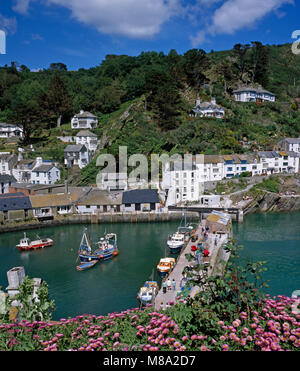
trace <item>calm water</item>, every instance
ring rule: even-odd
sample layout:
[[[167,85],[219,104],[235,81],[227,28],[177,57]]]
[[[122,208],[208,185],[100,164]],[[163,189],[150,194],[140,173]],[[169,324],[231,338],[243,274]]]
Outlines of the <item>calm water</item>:
[[[292,213],[254,214],[245,217],[243,224],[234,223],[234,236],[244,248],[241,254],[242,261],[267,261],[266,268],[269,268],[264,274],[264,278],[268,280],[269,288],[265,288],[264,291],[272,296],[275,295],[282,295],[291,296],[292,292],[300,289],[300,212],[294,212]]]
[[[19,252],[15,245],[23,236],[23,232],[8,233],[0,235],[0,284],[5,290],[8,285],[6,272],[14,266],[25,266],[25,274],[32,278],[41,277],[48,283],[50,296],[55,302],[57,308],[53,315],[54,320],[91,312],[96,315],[102,315],[113,312],[124,310],[138,306],[137,297],[137,291],[151,275],[153,269],[165,254],[166,243],[168,235],[176,230],[178,226],[177,221],[169,223],[114,224],[98,225],[89,225],[88,230],[91,240],[95,243],[105,232],[115,232],[118,237],[119,256],[111,260],[98,264],[89,270],[81,272],[76,271],[78,249],[82,236],[84,225],[76,225],[28,231],[26,233],[31,239],[35,239],[37,234],[41,237],[48,237],[54,240],[54,247],[36,251],[24,252]],[[159,280],[156,269],[154,269],[154,279]]]
[[[151,275],[154,267],[154,279],[159,280],[156,270],[156,266],[160,258],[164,256],[166,251],[166,241],[169,234],[176,230],[178,223],[155,223],[88,225],[88,231],[93,243],[106,232],[117,232],[120,253],[118,257],[106,262],[102,262],[91,269],[83,272],[76,272],[77,258],[77,252],[85,225],[77,225],[43,229],[27,232],[28,237],[35,239],[37,233],[41,237],[51,237],[55,242],[54,247],[42,250],[27,252],[19,252],[15,246],[23,236],[23,232],[8,233],[0,235],[0,284],[5,290],[8,284],[6,272],[14,266],[24,266],[26,274],[32,277],[41,277],[48,283],[50,296],[55,302],[57,308],[52,318],[56,320],[85,313],[100,315],[123,310],[137,306],[136,294],[140,287]],[[275,295],[281,294],[290,296],[293,291],[300,288],[300,212],[295,213],[267,214],[257,214],[246,216],[243,224],[234,224],[234,235],[245,248],[242,253],[242,259],[251,261],[264,260],[268,261],[265,278],[269,280],[270,287],[265,292]]]

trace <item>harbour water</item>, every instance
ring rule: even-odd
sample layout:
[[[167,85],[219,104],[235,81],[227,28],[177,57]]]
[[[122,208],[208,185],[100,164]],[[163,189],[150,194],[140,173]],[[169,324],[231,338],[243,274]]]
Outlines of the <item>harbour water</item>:
[[[16,245],[23,236],[23,232],[8,233],[0,235],[0,286],[5,290],[8,284],[6,272],[13,267],[20,266],[25,266],[25,274],[32,278],[37,277],[43,278],[48,284],[51,299],[55,299],[56,309],[53,315],[54,320],[82,314],[91,314],[101,315],[133,308],[138,306],[137,295],[138,290],[154,271],[154,279],[160,282],[156,269],[158,262],[168,251],[166,243],[169,234],[173,233],[177,229],[179,222],[167,222],[163,223],[115,224],[87,225],[88,231],[92,242],[96,242],[105,232],[112,232],[117,234],[118,240],[119,255],[111,260],[99,263],[89,270],[81,272],[76,271],[78,249],[85,225],[73,225],[26,231],[27,236],[34,240],[37,234],[42,238],[47,237],[54,239],[54,246],[36,251],[19,252]]]
[[[241,253],[241,261],[267,261],[266,268],[268,269],[263,276],[268,282],[269,288],[264,288],[264,292],[272,296],[279,295],[291,296],[294,290],[300,290],[300,212],[293,212],[290,213],[252,214],[244,217],[244,223],[240,224],[234,223],[233,229],[235,238],[244,248]]]
[[[14,266],[24,266],[26,274],[32,278],[41,277],[48,283],[50,296],[54,300],[57,308],[53,315],[53,320],[89,313],[97,315],[104,315],[108,313],[117,312],[138,306],[137,295],[138,290],[154,271],[154,279],[160,282],[156,269],[157,262],[168,253],[166,242],[168,235],[174,232],[178,226],[178,222],[166,222],[164,223],[117,224],[87,225],[88,233],[94,243],[106,232],[115,232],[118,237],[119,256],[111,260],[100,263],[89,270],[82,272],[76,271],[78,249],[85,225],[73,225],[34,230],[25,232],[31,239],[35,239],[37,234],[41,237],[48,237],[54,240],[54,246],[43,250],[24,252],[17,251],[16,245],[23,236],[23,232],[8,233],[0,235],[0,286],[5,290],[7,286],[7,279],[6,272]],[[244,248],[240,256],[243,261],[250,261],[266,260],[268,270],[264,276],[269,281],[269,287],[264,291],[272,295],[285,295],[290,296],[294,290],[300,289],[300,212],[292,213],[268,214],[254,214],[245,217],[242,224],[234,223],[234,236]]]

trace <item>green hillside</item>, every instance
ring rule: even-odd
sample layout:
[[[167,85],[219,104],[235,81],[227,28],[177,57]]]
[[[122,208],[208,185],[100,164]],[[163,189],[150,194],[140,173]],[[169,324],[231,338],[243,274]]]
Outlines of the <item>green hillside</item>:
[[[192,153],[242,153],[258,149],[272,149],[275,143],[284,136],[300,136],[300,125],[298,105],[296,98],[300,98],[300,57],[291,53],[291,45],[263,45],[257,41],[247,45],[236,44],[232,50],[207,53],[200,49],[192,49],[181,55],[172,49],[168,54],[153,52],[143,52],[138,57],[108,55],[100,65],[89,69],[81,69],[77,71],[67,71],[67,67],[61,63],[53,63],[46,69],[36,73],[30,72],[27,67],[14,62],[9,66],[0,67],[0,121],[23,124],[25,131],[24,146],[34,144],[35,154],[41,154],[48,159],[55,158],[63,164],[63,151],[66,146],[55,137],[59,135],[76,134],[71,129],[70,123],[71,117],[82,109],[92,112],[99,117],[99,127],[95,131],[101,139],[101,151],[117,155],[119,145],[128,145],[128,154],[141,153],[148,155],[152,153],[184,153],[188,151]],[[276,102],[267,104],[239,103],[233,100],[232,91],[242,84],[260,85],[276,94]],[[226,109],[226,117],[222,120],[211,118],[189,118],[189,111],[194,107],[197,96],[203,101],[208,101],[213,97]],[[95,182],[95,160],[82,171],[81,183]]]

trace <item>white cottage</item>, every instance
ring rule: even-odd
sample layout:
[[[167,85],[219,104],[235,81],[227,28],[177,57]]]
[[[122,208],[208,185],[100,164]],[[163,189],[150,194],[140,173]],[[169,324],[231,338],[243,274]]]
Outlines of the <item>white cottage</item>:
[[[79,145],[69,145],[65,148],[64,153],[64,162],[67,167],[79,166],[80,170],[88,164],[90,160],[90,156],[89,151],[85,145],[77,144]]]
[[[252,86],[242,86],[244,87],[240,87],[236,90],[232,92],[236,101],[243,102],[275,102],[275,99],[276,95],[264,89],[260,86],[256,88]]]
[[[199,97],[196,102],[196,107],[190,112],[190,116],[197,117],[197,116],[202,117],[208,117],[223,118],[225,114],[225,109],[219,105],[216,104],[216,102],[215,98],[212,98],[210,102],[205,102],[201,103],[201,101]]]
[[[98,123],[98,119],[96,116],[89,112],[86,112],[82,110],[80,113],[75,115],[71,121],[71,125],[72,129],[93,129],[97,128]]]
[[[23,128],[20,126],[14,125],[12,124],[0,123],[0,138],[21,137],[19,138],[23,137]]]
[[[77,145],[85,145],[87,148],[91,153],[95,153],[97,149],[98,145],[98,139],[97,135],[88,130],[82,130],[76,135],[75,140]]]
[[[40,158],[38,158],[38,162],[36,167],[34,167],[31,173],[31,183],[34,184],[43,184],[47,185],[54,184],[58,181],[60,180],[60,170],[57,165],[50,162],[45,162],[41,161],[40,163]]]

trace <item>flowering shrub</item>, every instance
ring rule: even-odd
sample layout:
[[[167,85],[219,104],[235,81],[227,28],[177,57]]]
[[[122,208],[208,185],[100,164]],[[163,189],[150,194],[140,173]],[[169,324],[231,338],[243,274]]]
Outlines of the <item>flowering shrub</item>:
[[[180,304],[161,312],[155,311],[151,306],[142,311],[136,308],[119,313],[113,313],[106,316],[81,315],[74,318],[62,319],[58,322],[46,322],[38,321],[30,322],[23,320],[18,323],[0,323],[0,350],[80,351],[112,351],[116,350],[127,351],[133,350],[148,351],[162,351],[166,350],[179,351],[191,350],[196,351],[260,350],[267,351],[297,350],[300,346],[300,316],[292,313],[292,306],[296,299],[280,296],[272,298],[267,296],[257,304],[256,310],[252,309],[247,312],[241,312],[233,321],[224,319],[216,314],[210,313],[199,307],[198,312],[199,318],[204,317],[207,322],[207,330],[203,331],[187,329],[184,322],[178,317],[178,313],[183,311],[185,316],[190,315],[194,308]]]

